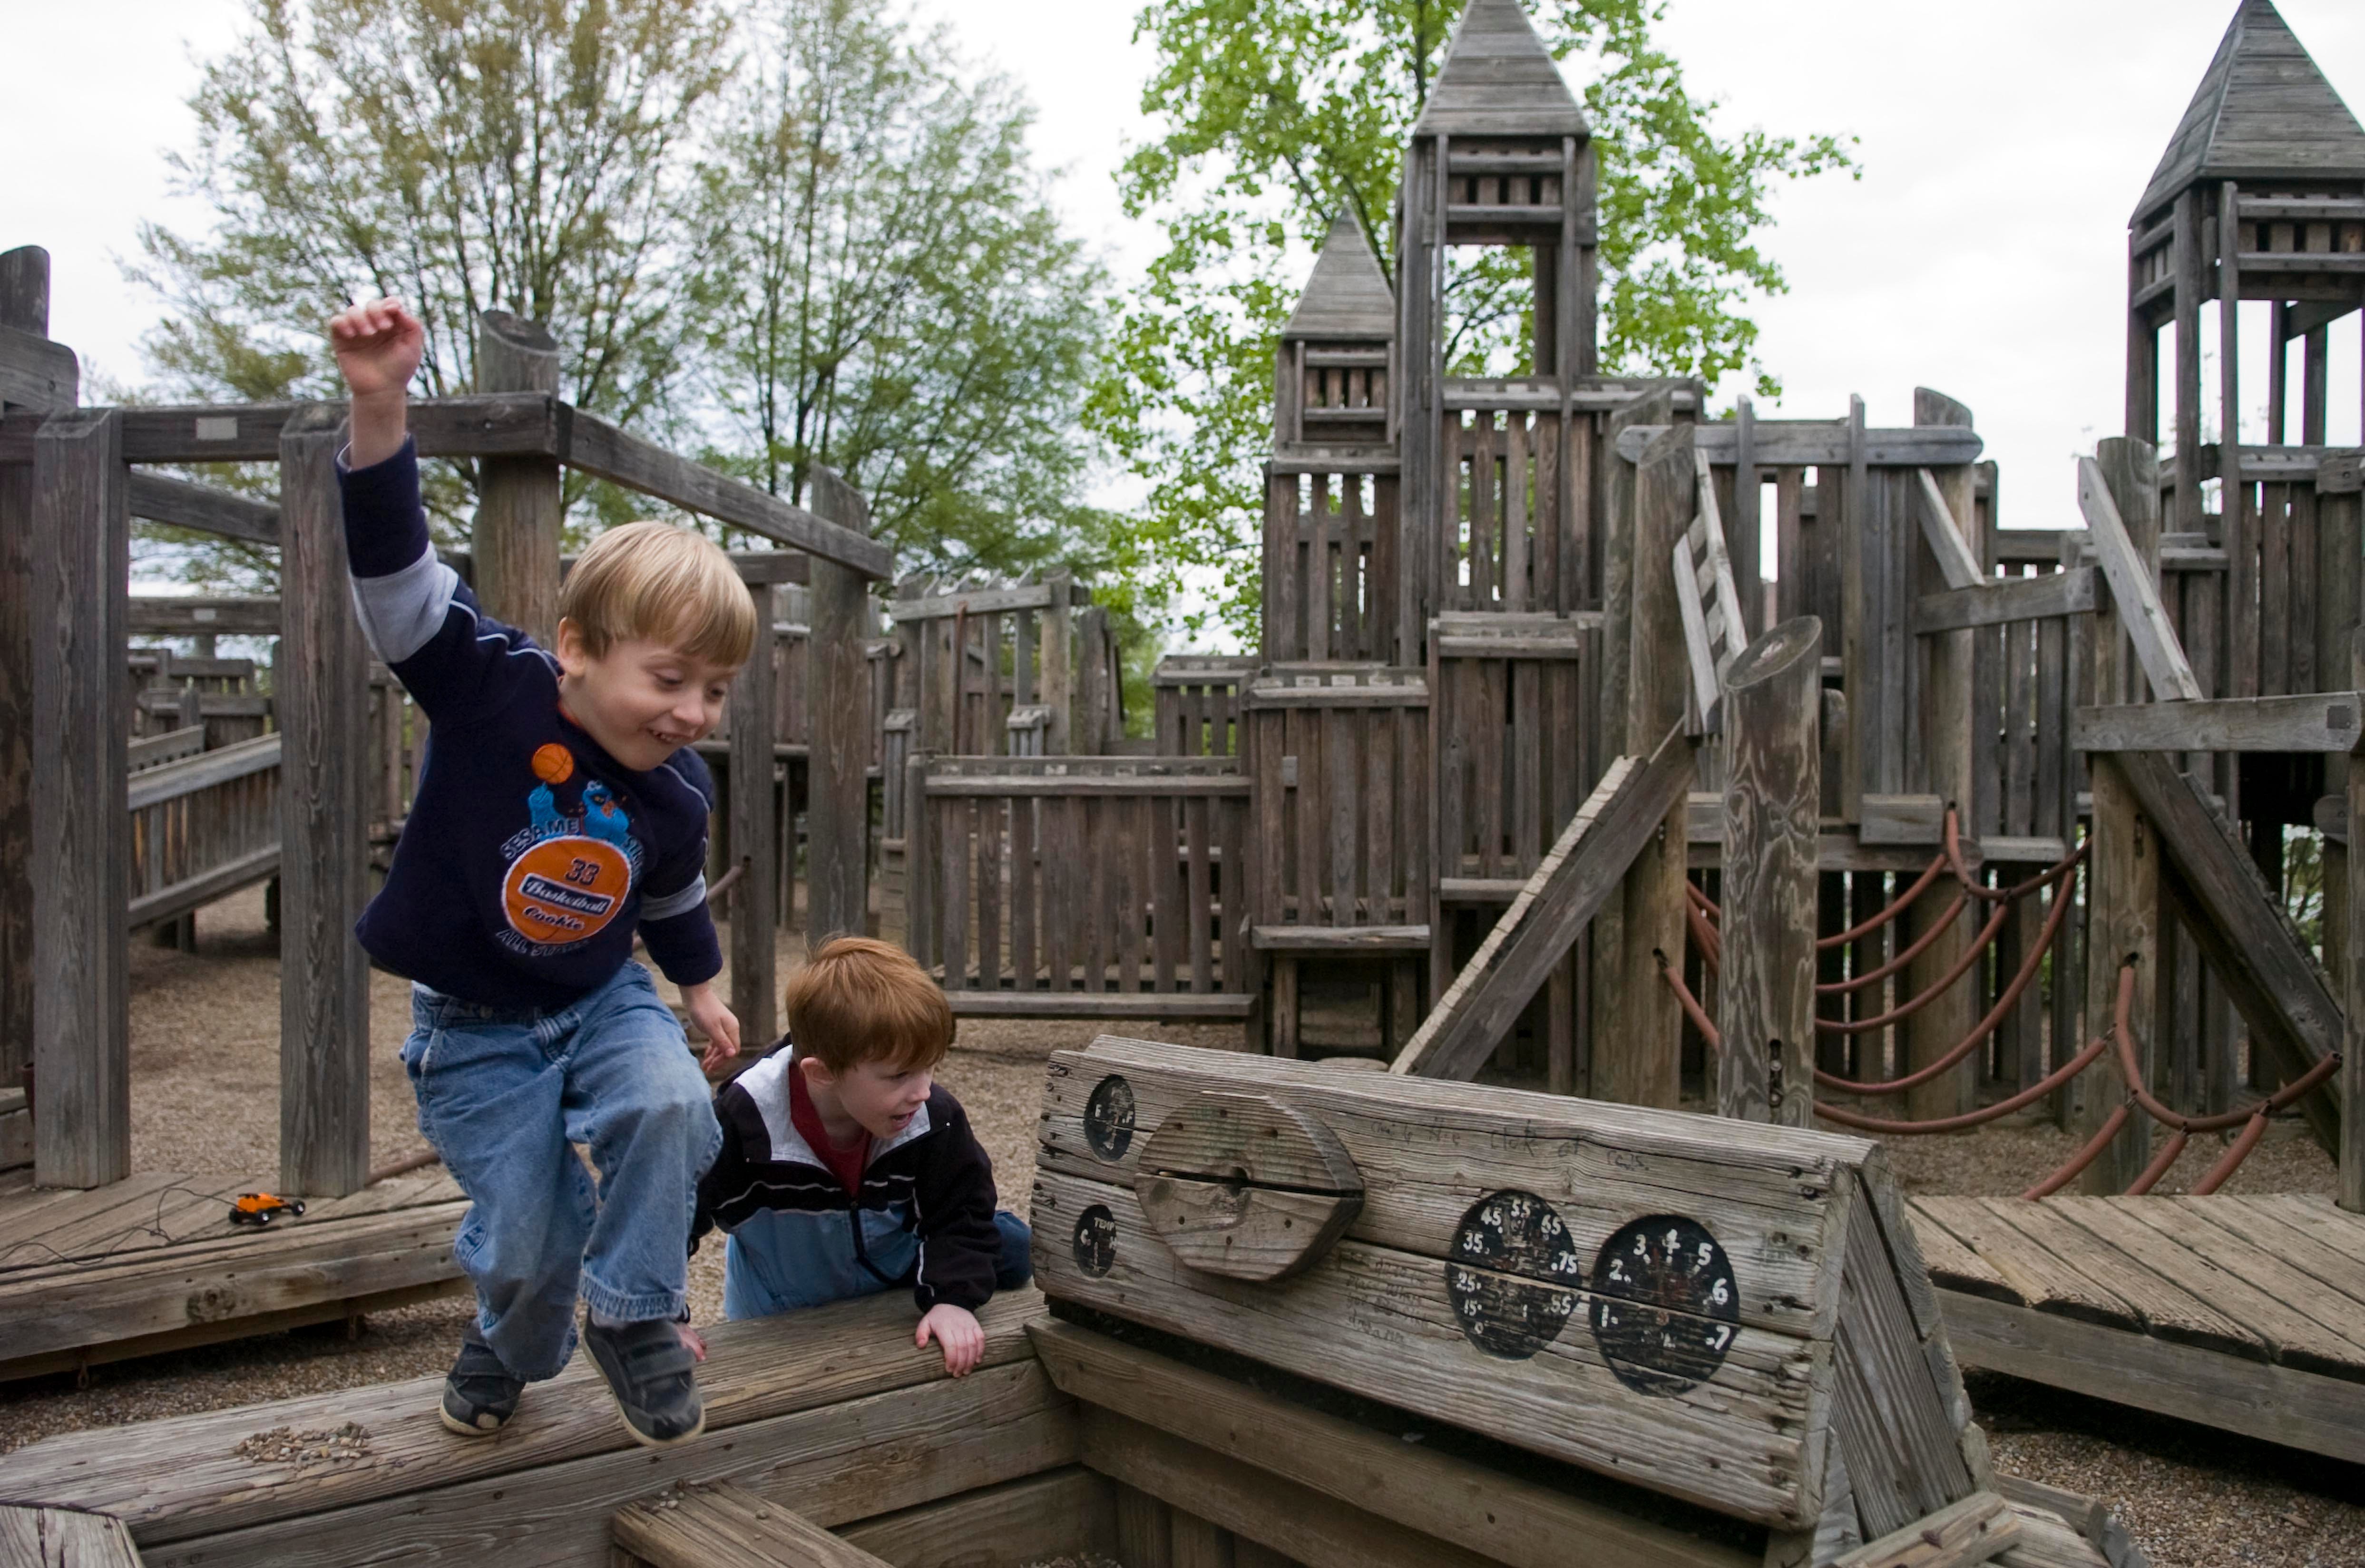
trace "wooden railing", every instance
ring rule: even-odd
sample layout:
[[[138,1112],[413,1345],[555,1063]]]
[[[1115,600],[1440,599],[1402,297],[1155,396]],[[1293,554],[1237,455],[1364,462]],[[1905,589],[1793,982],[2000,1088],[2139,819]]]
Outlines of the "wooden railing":
[[[180,915],[276,872],[280,859],[279,791],[282,737],[275,732],[208,752],[199,752],[134,771],[127,786],[130,825],[131,896],[126,910],[126,928],[135,929]],[[189,732],[181,730],[156,739],[172,740]]]

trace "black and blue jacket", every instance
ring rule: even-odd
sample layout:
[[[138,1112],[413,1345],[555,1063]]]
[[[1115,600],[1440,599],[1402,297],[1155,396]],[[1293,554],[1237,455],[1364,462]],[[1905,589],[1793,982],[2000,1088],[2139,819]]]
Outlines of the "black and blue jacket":
[[[792,1050],[785,1038],[719,1092],[714,1107],[724,1134],[721,1151],[700,1184],[690,1247],[717,1226],[732,1236],[726,1259],[725,1307],[729,1318],[757,1316],[909,1284],[921,1313],[946,1303],[975,1311],[992,1295],[1001,1245],[992,1166],[957,1099],[939,1084],[909,1126],[890,1139],[873,1139],[858,1192],[852,1194],[792,1126],[788,1096]]]
[[[439,991],[483,1006],[559,1010],[608,982],[630,958],[636,930],[660,969],[678,986],[708,981],[721,969],[721,954],[705,901],[704,862],[714,785],[702,761],[687,747],[646,773],[625,768],[561,711],[556,661],[524,633],[493,620],[433,550],[421,504],[415,447],[408,442],[397,454],[359,472],[339,467],[350,569],[359,617],[372,644],[432,722],[428,760],[384,886],[356,924],[361,945],[381,966]]]

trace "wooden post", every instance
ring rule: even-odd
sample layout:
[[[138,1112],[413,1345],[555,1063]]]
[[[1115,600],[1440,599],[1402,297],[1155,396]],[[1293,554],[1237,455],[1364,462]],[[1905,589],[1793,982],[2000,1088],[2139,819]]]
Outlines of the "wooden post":
[[[2177,530],[2198,532],[2206,527],[2201,512],[2200,442],[2200,353],[2199,323],[2203,269],[2201,227],[2201,193],[2197,185],[2178,196],[2173,208],[2174,326],[2175,353],[2174,437],[2177,454],[2174,505],[2164,514]]]
[[[367,963],[352,930],[369,895],[367,823],[367,652],[353,603],[334,460],[342,440],[341,407],[316,404],[291,414],[281,436],[282,631],[275,698],[282,734],[281,829],[282,855],[280,1182],[286,1193],[342,1196],[364,1186],[369,1163]]]
[[[1966,629],[1911,639],[1924,661],[1918,713],[1924,788],[1957,811],[1966,855],[1976,869],[1980,823],[1974,817],[1974,698],[1977,633]],[[1982,1010],[1976,976],[1967,974],[1900,1026],[1900,1066],[1913,1071],[1938,1058],[1969,1033]],[[1974,1107],[1981,1055],[1976,1050],[1956,1068],[1906,1092],[1905,1104],[1909,1119],[1928,1119],[1962,1114]],[[1978,910],[1966,910],[1906,970],[1900,994],[1916,996],[1934,987],[1959,963],[1975,937]],[[1977,559],[1974,468],[1966,464],[1933,471],[1948,515]],[[1910,551],[1918,595],[1945,585],[1928,542],[1917,531],[1891,528],[1890,545]],[[1916,388],[1915,425],[1973,425],[1969,409],[1928,388]],[[1909,910],[1905,936],[1916,937],[1945,919],[1956,899],[1944,879]]]
[[[560,584],[561,535],[564,510],[560,465],[554,456],[503,456],[478,460],[478,507],[473,535],[472,588],[480,602],[494,616],[528,633],[545,647],[555,646]],[[501,310],[488,310],[479,317],[476,344],[476,387],[487,393],[542,392],[555,397],[561,381],[558,345],[544,327]]]
[[[859,573],[815,556],[811,565],[808,671],[811,738],[807,804],[808,902],[806,930],[815,939],[839,934],[861,935],[867,928],[869,789],[867,773],[869,685],[863,645],[867,581]],[[869,532],[868,509],[854,487],[830,469],[815,468],[813,482],[813,510],[819,517],[858,532]],[[907,878],[912,865],[910,822],[917,799],[907,801]],[[958,679],[963,658],[957,648],[952,666]]]
[[[43,1186],[95,1187],[130,1175],[127,940],[123,919],[130,889],[126,732],[120,721],[129,675],[123,656],[128,616],[129,493],[118,412],[94,409],[54,414],[35,435],[30,599],[33,677],[31,807],[36,1180]]]
[[[2086,948],[2086,1032],[2090,1037],[2113,1028],[2120,971],[2130,958],[2139,966],[2130,1019],[2141,1069],[2148,1075],[2158,1015],[2158,950],[2162,929],[2159,856],[2153,832],[2113,755],[2098,753],[2089,756],[2092,805]],[[2161,511],[2155,450],[2140,441],[2124,438],[2099,442],[2096,459],[2131,537],[2148,566],[2157,556]],[[2123,1192],[2149,1159],[2150,1122],[2138,1113],[2079,1180],[2082,1192],[2108,1195]],[[2116,702],[2127,687],[2126,653],[2120,629],[2125,609],[2106,594],[2098,599],[2092,636],[2095,701]],[[2112,1056],[2083,1072],[2071,1087],[2068,1130],[2081,1143],[2094,1136],[2125,1094]],[[2056,1061],[2066,1060],[2083,1042],[2056,1046]]]
[[[2351,852],[2348,855],[2346,951],[2340,967],[2345,984],[2343,1062],[2340,1070],[2342,1115],[2338,1188],[2339,1205],[2353,1212],[2365,1212],[2365,853],[2359,853],[2355,837],[2365,820],[2365,770],[2352,752],[2348,771],[2347,796]],[[2352,633],[2350,665],[2352,689],[2365,689],[2365,625]],[[2327,873],[2326,894],[2336,889]]]
[[[1687,801],[1679,798],[1635,859],[1622,885],[1621,969],[1605,1010],[1605,1027],[1595,1036],[1592,1094],[1601,1100],[1673,1109],[1680,1103],[1682,1014],[1660,970],[1661,962],[1682,963],[1686,936]],[[1646,448],[1636,471],[1629,698],[1624,728],[1630,745],[1665,733],[1683,719],[1689,669],[1670,556],[1697,510],[1693,425],[1672,426]]]
[[[1070,734],[1079,755],[1106,755],[1120,736],[1113,733],[1116,700],[1108,655],[1109,638],[1106,610],[1091,605],[1073,616],[1075,648],[1080,652],[1081,665],[1074,672],[1074,712]]]
[[[0,465],[0,1091],[17,1088],[32,1062],[35,993],[32,801],[34,693],[31,597],[34,471],[25,465]],[[0,252],[0,326],[47,337],[50,264],[47,252],[36,246]]]
[[[1071,721],[1072,717],[1074,628],[1071,607],[1072,575],[1064,569],[1048,574],[1045,579],[1051,595],[1041,622],[1041,677],[1038,701],[1048,710],[1048,731],[1043,740],[1046,755],[1072,755]]]
[[[1804,1127],[1812,1124],[1821,789],[1821,620],[1810,615],[1784,622],[1745,650],[1727,671],[1722,711],[1726,766],[1722,903],[1723,959],[1719,995],[1722,1050],[1717,1058],[1716,1100],[1719,1114]]]
[[[756,609],[757,633],[752,655],[734,683],[730,701],[729,842],[731,859],[745,869],[731,896],[731,1006],[740,1024],[744,1051],[761,1052],[777,1037],[779,996],[775,943],[778,925],[779,860],[782,852],[773,788],[777,716],[775,652],[775,589],[758,582],[747,587]]]

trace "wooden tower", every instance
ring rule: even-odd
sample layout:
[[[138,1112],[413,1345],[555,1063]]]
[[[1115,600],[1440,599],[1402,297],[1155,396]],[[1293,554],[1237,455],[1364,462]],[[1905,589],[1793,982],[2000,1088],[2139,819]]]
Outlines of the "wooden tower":
[[[2224,454],[2239,444],[2238,301],[2270,303],[2271,358],[2263,446],[2324,445],[2328,398],[2328,327],[2365,302],[2365,131],[2269,0],[2243,0],[2131,218],[2126,433],[2157,445],[2168,434],[2179,454],[2195,454],[2174,468],[2165,526],[2178,532],[2202,532],[2202,484],[2236,475]],[[2203,447],[2200,319],[2202,304],[2218,301],[2217,447]],[[2298,428],[2292,429],[2284,364],[2292,340],[2303,344]],[[2172,322],[2176,386],[2162,397],[2160,330]],[[2238,504],[2225,508],[2229,546],[2241,542],[2245,521]]]
[[[1424,628],[1429,615],[1456,610],[1574,610],[1593,595],[1588,543],[1578,524],[1581,465],[1570,448],[1572,392],[1596,370],[1595,159],[1586,119],[1517,0],[1473,0],[1461,19],[1409,141],[1399,196],[1398,292],[1403,468],[1407,517],[1403,623]],[[1534,338],[1530,374],[1508,382],[1459,383],[1447,375],[1447,250],[1455,245],[1509,245],[1530,251],[1535,287]]]

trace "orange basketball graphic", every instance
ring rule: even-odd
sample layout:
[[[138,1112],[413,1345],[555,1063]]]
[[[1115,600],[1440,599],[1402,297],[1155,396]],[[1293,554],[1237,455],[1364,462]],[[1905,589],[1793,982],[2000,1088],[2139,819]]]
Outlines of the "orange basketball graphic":
[[[557,743],[549,743],[538,747],[532,755],[532,767],[537,778],[551,785],[561,784],[570,778],[574,770],[574,759],[568,748]]]
[[[586,836],[562,836],[537,842],[512,861],[503,879],[505,913],[512,930],[534,942],[547,946],[565,946],[591,938],[607,925],[625,902],[631,887],[632,868],[623,850],[614,844]]]

